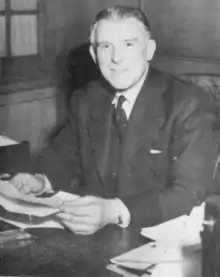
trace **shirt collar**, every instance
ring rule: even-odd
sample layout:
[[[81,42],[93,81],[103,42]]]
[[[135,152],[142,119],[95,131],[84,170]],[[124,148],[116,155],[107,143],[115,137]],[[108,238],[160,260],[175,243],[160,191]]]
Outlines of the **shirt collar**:
[[[119,96],[123,94],[128,102],[129,102],[129,104],[133,106],[139,94],[144,82],[148,72],[149,68],[149,66],[139,82],[135,86],[128,90],[122,93],[117,91],[113,99],[112,103],[113,105],[117,105],[118,100]]]

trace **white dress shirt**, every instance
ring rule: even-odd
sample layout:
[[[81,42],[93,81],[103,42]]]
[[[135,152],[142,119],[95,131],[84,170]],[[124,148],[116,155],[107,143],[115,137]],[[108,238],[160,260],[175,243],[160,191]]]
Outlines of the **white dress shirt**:
[[[112,104],[115,106],[117,106],[119,96],[123,94],[126,100],[126,101],[123,102],[122,108],[124,109],[127,119],[129,120],[133,107],[140,92],[142,86],[144,82],[147,72],[142,76],[141,80],[135,85],[135,86],[124,92],[116,92],[116,93],[113,99]]]

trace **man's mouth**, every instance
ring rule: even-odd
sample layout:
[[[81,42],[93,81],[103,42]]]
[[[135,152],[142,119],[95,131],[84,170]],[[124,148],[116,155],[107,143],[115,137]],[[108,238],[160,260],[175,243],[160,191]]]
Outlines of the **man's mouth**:
[[[127,71],[129,70],[127,69],[117,69],[111,68],[111,71],[118,74],[122,74],[126,72]]]

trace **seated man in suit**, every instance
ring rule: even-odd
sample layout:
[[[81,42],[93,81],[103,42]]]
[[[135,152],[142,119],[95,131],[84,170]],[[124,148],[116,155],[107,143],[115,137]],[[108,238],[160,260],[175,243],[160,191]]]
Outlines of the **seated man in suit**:
[[[59,216],[63,222],[72,232],[80,234],[92,234],[107,224],[116,224],[126,227],[131,222],[143,227],[152,224],[158,223],[190,212],[193,207],[204,201],[205,197],[213,192],[214,186],[215,164],[217,157],[212,128],[213,121],[212,104],[209,96],[195,86],[180,81],[167,74],[154,70],[149,64],[155,53],[156,44],[152,36],[148,21],[144,13],[138,8],[122,6],[118,6],[102,11],[97,15],[90,34],[90,53],[101,72],[102,78],[92,81],[72,94],[69,118],[65,126],[52,142],[50,147],[40,155],[35,175],[20,173],[13,178],[12,182],[21,192],[39,194],[49,189],[64,190],[82,195],[76,200],[64,203]]]

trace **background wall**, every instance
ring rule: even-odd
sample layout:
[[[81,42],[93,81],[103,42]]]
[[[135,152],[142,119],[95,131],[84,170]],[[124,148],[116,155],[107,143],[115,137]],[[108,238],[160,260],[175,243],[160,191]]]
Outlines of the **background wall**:
[[[0,80],[0,133],[10,137],[18,141],[26,140],[30,141],[32,154],[33,159],[47,144],[50,138],[63,122],[65,119],[68,106],[67,95],[73,87],[80,84],[81,80],[79,74],[73,80],[71,74],[67,70],[67,64],[74,66],[69,54],[76,48],[88,41],[89,27],[95,15],[100,9],[117,4],[139,5],[139,0],[94,0],[90,1],[86,0],[40,0],[39,32],[40,60],[37,61],[31,58],[27,58],[21,66],[14,60],[7,61],[7,67],[4,63],[4,59],[0,64],[3,65],[2,72],[2,76]],[[88,67],[92,67],[91,61],[87,62],[86,60],[88,56],[85,50],[80,50],[78,59],[83,59],[87,67],[87,77],[93,74],[93,67],[89,73]],[[1,84],[1,80],[6,77],[10,81],[5,84]]]
[[[158,52],[162,55],[166,55],[182,57],[187,57],[201,59],[210,59],[208,60],[216,59],[220,62],[220,54],[219,50],[220,40],[220,19],[219,15],[220,11],[220,1],[214,0],[206,1],[208,0],[170,0],[162,1],[158,0],[150,1],[146,0],[144,3],[144,8],[149,14],[150,19],[154,28],[156,38],[158,42],[159,46]]]
[[[161,59],[161,65],[170,72],[192,71],[205,72],[210,70],[214,73],[218,73],[220,68],[220,53],[219,49],[220,43],[220,4],[219,0],[183,0],[168,0],[164,1],[156,0],[152,1],[148,0],[143,0],[142,3],[144,9],[148,14],[157,42],[157,54],[158,60]]]
[[[19,78],[11,83],[0,87],[0,132],[17,140],[30,140],[32,153],[34,158],[48,142],[51,136],[57,128],[65,119],[68,106],[68,94],[72,92],[72,88],[80,84],[82,76],[89,79],[95,71],[92,62],[87,60],[88,54],[85,48],[81,48],[75,57],[72,50],[87,42],[89,27],[95,15],[100,9],[117,4],[140,6],[146,11],[150,20],[158,47],[153,63],[155,67],[177,74],[187,72],[210,73],[220,74],[220,53],[219,49],[220,41],[220,4],[219,0],[152,0],[74,0],[40,0],[41,10],[39,20],[40,50],[40,61],[31,65],[35,72],[29,72],[29,64],[35,62],[27,58],[26,64],[27,72],[24,71],[25,65],[19,68],[12,60],[8,68],[2,69],[4,74],[10,77],[19,72]],[[75,58],[85,64],[81,72]],[[25,74],[32,76],[28,82],[23,80]],[[79,74],[73,73],[76,68]],[[71,73],[68,69],[67,65],[71,68]]]

